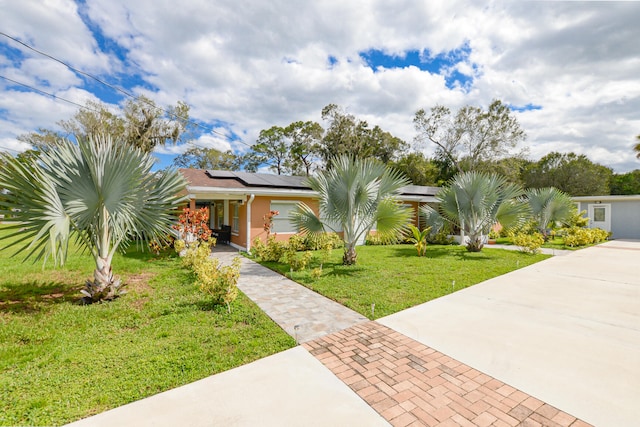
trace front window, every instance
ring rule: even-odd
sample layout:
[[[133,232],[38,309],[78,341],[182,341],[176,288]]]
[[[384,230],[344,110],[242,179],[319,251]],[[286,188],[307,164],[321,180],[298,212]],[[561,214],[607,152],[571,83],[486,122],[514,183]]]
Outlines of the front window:
[[[289,214],[295,209],[298,204],[298,201],[271,201],[270,210],[279,212],[280,213],[272,218],[272,233],[296,233],[297,229],[296,228],[289,218]]]
[[[232,208],[232,232],[235,233],[239,233],[239,223],[240,225],[239,215],[240,205],[237,203],[233,203]]]

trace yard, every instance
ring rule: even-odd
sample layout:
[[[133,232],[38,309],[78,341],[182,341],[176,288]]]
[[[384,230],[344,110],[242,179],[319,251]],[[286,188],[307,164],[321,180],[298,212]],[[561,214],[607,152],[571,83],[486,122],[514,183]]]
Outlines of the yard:
[[[312,278],[311,269],[319,267],[320,262],[317,252],[312,260],[310,267],[305,270],[291,273],[289,266],[282,263],[266,262],[262,264],[291,278],[309,288],[358,312],[371,319],[379,318],[436,298],[542,260],[549,257],[541,254],[533,255],[518,252],[485,247],[481,252],[471,253],[461,246],[445,246],[429,245],[425,257],[417,257],[415,248],[411,245],[393,245],[389,246],[363,246],[358,248],[358,262],[356,266],[342,266],[342,249],[334,249],[328,262],[324,264],[321,277],[317,279]]]
[[[128,284],[128,294],[114,302],[84,306],[78,305],[79,290],[94,268],[89,254],[72,254],[63,269],[42,268],[42,264],[21,263],[21,258],[9,258],[10,250],[0,251],[0,425],[59,425],[110,409],[217,373],[292,347],[296,343],[241,293],[229,315],[224,307],[212,307],[191,282],[187,272],[171,254],[158,257],[132,249],[124,256],[117,255],[113,268]]]
[[[232,305],[232,313],[228,314],[225,307],[213,307],[192,283],[192,279],[173,254],[155,255],[132,248],[124,255],[117,255],[113,268],[128,284],[128,294],[110,303],[83,306],[78,304],[79,291],[93,270],[93,259],[87,254],[72,253],[65,268],[57,269],[10,258],[10,250],[0,251],[0,424],[52,425],[70,422],[194,381],[292,347],[296,343],[242,294]],[[358,265],[349,267],[341,266],[342,249],[334,249],[319,278],[314,279],[309,269],[291,274],[286,264],[265,263],[271,268],[286,274],[304,285],[373,319],[393,313],[541,260],[547,256],[486,248],[480,253],[470,253],[458,246],[429,246],[425,257],[417,257],[412,245],[359,247]],[[320,265],[317,252],[310,268]]]

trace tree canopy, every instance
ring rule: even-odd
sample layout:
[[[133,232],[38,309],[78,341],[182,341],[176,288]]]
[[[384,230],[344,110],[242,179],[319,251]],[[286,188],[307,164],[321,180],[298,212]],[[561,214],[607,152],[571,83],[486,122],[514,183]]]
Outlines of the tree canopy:
[[[498,100],[494,100],[485,111],[482,107],[468,106],[461,107],[454,115],[448,107],[437,105],[428,113],[423,109],[417,111],[413,121],[418,134],[416,140],[423,142],[430,142],[436,145],[436,156],[443,161],[448,162],[459,172],[475,170],[479,171],[483,163],[495,161],[503,158],[521,155],[516,149],[519,143],[525,140],[526,134],[508,106]]]
[[[194,146],[183,153],[174,158],[172,164],[177,167],[188,168],[205,169],[226,170],[237,171],[241,169],[241,165],[242,159],[229,150],[223,152],[214,148],[203,148]]]
[[[169,143],[175,144],[183,142],[190,137],[189,105],[179,101],[176,105],[164,109],[159,107],[150,99],[144,96],[128,100],[124,105],[120,115],[110,110],[106,104],[89,100],[84,107],[80,108],[72,118],[58,122],[62,132],[41,128],[34,132],[19,136],[18,140],[28,143],[38,150],[46,150],[60,138],[73,136],[86,137],[101,135],[110,135],[114,138],[125,142],[146,152],[150,152],[157,146]]]
[[[531,164],[524,171],[522,177],[526,187],[531,188],[554,187],[572,196],[601,195],[610,195],[609,183],[613,173],[611,169],[591,161],[584,155],[578,155],[574,153],[566,153],[552,152],[538,161]]]
[[[375,158],[386,164],[395,158],[408,147],[406,143],[377,126],[370,128],[368,123],[346,112],[336,104],[329,104],[322,109],[322,119],[329,123],[318,149],[319,154],[326,168],[330,168],[335,157],[345,154],[360,158]]]

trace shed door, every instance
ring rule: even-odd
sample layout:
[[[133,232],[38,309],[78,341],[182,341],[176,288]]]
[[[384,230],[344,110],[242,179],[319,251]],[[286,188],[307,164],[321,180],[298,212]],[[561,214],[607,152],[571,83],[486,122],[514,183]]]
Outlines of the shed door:
[[[611,231],[611,204],[589,204],[588,206],[589,228],[600,228],[606,231]]]

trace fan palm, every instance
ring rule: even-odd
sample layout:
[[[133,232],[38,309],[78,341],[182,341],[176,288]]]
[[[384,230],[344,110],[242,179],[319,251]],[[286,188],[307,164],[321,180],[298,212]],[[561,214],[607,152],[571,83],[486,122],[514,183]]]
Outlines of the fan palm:
[[[548,238],[547,228],[555,222],[566,222],[571,216],[574,209],[574,203],[569,195],[553,187],[547,187],[538,189],[532,188],[526,190],[526,194],[533,219],[536,223],[538,230],[543,236],[546,241]]]
[[[64,265],[70,236],[74,236],[81,245],[90,251],[96,264],[93,280],[88,281],[83,293],[93,300],[112,299],[119,295],[120,281],[113,275],[111,266],[114,253],[133,240],[164,239],[170,232],[174,208],[183,200],[179,194],[185,187],[184,178],[176,171],[150,173],[154,160],[151,156],[119,140],[114,141],[109,136],[95,136],[87,138],[78,138],[77,144],[65,139],[59,140],[54,147],[28,162],[20,162],[5,154],[6,167],[0,171],[0,186],[9,190],[0,206],[3,212],[11,212],[16,231],[6,238],[19,235],[23,238],[8,246],[18,245],[17,253],[26,252],[26,258],[45,259],[52,255],[55,264]]]
[[[481,173],[472,171],[456,175],[448,185],[442,188],[436,197],[439,202],[438,213],[428,206],[421,207],[422,211],[427,217],[431,217],[430,223],[436,224],[435,217],[440,217],[460,228],[466,241],[467,250],[473,252],[480,251],[484,245],[483,240],[483,235],[487,235],[493,225],[499,222],[506,228],[514,227],[523,222],[528,212],[528,206],[521,198],[523,191],[521,187],[507,182],[504,177],[494,174]]]
[[[637,142],[639,143],[635,144],[633,148],[636,154],[636,156],[639,160],[640,158],[640,142]],[[639,135],[635,138],[638,139],[640,141],[640,135]]]
[[[401,187],[410,183],[398,172],[388,168],[382,163],[374,159],[364,159],[339,156],[332,161],[332,168],[316,177],[312,177],[307,180],[308,185],[319,194],[319,216],[307,205],[300,203],[291,215],[291,219],[300,232],[305,232],[313,235],[324,232],[328,229],[335,232],[343,232],[344,248],[343,265],[351,265],[357,262],[356,244],[364,239],[369,232],[375,225],[377,235],[384,240],[393,238],[406,228],[411,216],[411,211],[397,202],[394,196]]]

